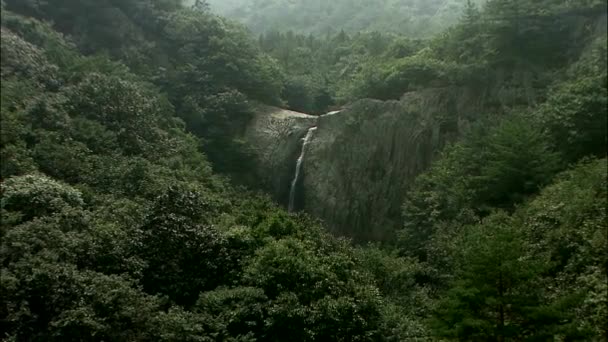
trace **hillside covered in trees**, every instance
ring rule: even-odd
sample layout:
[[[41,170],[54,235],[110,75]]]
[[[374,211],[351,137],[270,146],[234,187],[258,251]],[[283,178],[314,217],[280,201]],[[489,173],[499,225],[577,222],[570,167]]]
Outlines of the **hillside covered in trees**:
[[[250,29],[213,13],[215,2],[170,0],[3,0],[1,33],[0,246],[0,331],[5,341],[608,341],[607,110],[606,0],[489,0],[482,6],[470,1],[361,1],[310,2],[252,1],[235,12],[236,1],[223,1],[224,11],[250,25]],[[334,139],[338,154],[309,152],[318,165],[335,165],[367,172],[367,179],[345,179],[338,184],[360,194],[377,189],[369,185],[401,178],[414,179],[395,195],[398,214],[388,210],[397,227],[385,226],[381,239],[360,238],[357,226],[336,228],[306,212],[289,212],[269,196],[261,181],[252,145],[241,136],[260,115],[259,105],[284,107],[311,114],[307,120],[332,110],[332,125],[309,128],[321,130],[342,127],[351,140]],[[446,136],[415,175],[393,163],[383,170],[371,161],[352,158],[383,140],[369,135],[368,116],[384,120],[383,111],[414,125],[435,122],[429,140]],[[436,110],[422,115],[406,105],[414,97]],[[323,11],[322,25],[334,22],[336,30],[328,35],[329,26],[308,26]],[[406,146],[392,142],[388,158]],[[446,109],[437,105],[438,94],[447,94]],[[454,26],[444,25],[443,13],[454,18]],[[321,200],[307,206],[326,206]]]
[[[270,30],[293,31],[304,34],[327,35],[335,34],[342,30],[349,32],[368,31],[375,31],[399,33],[414,37],[428,37],[456,23],[468,0],[367,0],[363,1],[347,0],[335,0],[331,1],[315,0],[209,0],[208,2],[212,10],[239,21],[255,32],[260,33]],[[475,4],[482,4],[486,0],[474,0]]]

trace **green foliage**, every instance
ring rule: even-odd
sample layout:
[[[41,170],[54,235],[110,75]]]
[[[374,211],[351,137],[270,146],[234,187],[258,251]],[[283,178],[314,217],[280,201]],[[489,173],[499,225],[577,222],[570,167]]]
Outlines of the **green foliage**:
[[[4,27],[2,27],[1,36],[2,46],[5,46],[6,51],[2,56],[1,62],[2,70],[2,77],[18,76],[36,78],[39,82],[44,81],[46,77],[52,76],[55,71],[46,59],[42,51],[35,46],[27,42],[17,35]]]
[[[475,200],[478,209],[488,204],[494,207],[504,207],[521,201],[524,196],[534,193],[551,178],[558,168],[559,156],[552,151],[537,128],[531,126],[526,118],[514,118],[501,123],[498,127],[491,131],[486,141],[486,150],[481,154],[482,162],[479,171],[479,175],[473,176],[474,187],[479,190]],[[474,144],[484,144],[483,140]]]
[[[442,277],[431,277],[440,290],[430,325],[438,337],[474,340],[543,339],[553,338],[599,340],[605,335],[606,312],[603,308],[606,302],[605,292],[606,246],[606,163],[604,159],[582,162],[573,169],[557,176],[553,184],[548,186],[532,200],[523,204],[510,217],[506,212],[493,213],[477,224],[465,225],[462,217],[453,219],[449,230],[446,224],[436,225],[437,229],[426,237],[430,276],[435,268],[445,273]]]
[[[348,254],[347,247],[343,244],[319,248],[306,241],[299,241],[292,238],[269,242],[266,247],[259,250],[245,271],[245,281],[264,290],[270,301],[267,337],[274,340],[288,339],[302,341],[309,341],[321,339],[342,340],[349,336],[358,340],[368,341],[373,337],[378,324],[380,299],[379,294],[366,278],[355,272],[353,268],[355,261]]]
[[[28,221],[35,218],[49,215],[61,212],[66,209],[73,207],[78,208],[84,205],[81,193],[76,190],[47,177],[35,175],[28,175],[24,176],[11,178],[2,183],[1,193],[2,192],[1,208],[4,210],[18,212],[22,215],[23,221]]]
[[[209,12],[206,1],[196,1],[187,8],[177,0],[81,1],[2,1],[0,238],[1,279],[0,328],[8,341],[125,341],[400,341],[443,338],[469,340],[599,340],[607,335],[606,160],[584,159],[606,154],[606,38],[592,29],[606,5],[600,1],[490,1],[482,11],[469,1],[394,1],[384,4],[294,2],[289,8],[298,11],[298,21],[284,11],[273,11],[278,1],[256,2],[259,8],[243,8],[238,16],[257,22],[281,16],[274,24],[325,32],[326,38],[271,31],[259,37],[259,47],[244,28]],[[252,101],[287,105],[293,109],[319,114],[356,97],[399,99],[403,93],[431,87],[482,89],[500,116],[479,119],[462,139],[446,148],[429,169],[414,182],[403,207],[405,224],[394,250],[379,246],[353,247],[349,242],[328,235],[321,224],[306,215],[289,215],[265,198],[229,184],[211,170],[242,176],[252,167],[247,147],[238,138],[253,116]],[[405,30],[415,36],[444,25],[435,21],[453,18],[464,8],[461,23],[430,42],[377,32],[347,33],[363,29]],[[332,32],[326,22],[310,25],[320,11],[343,31]],[[523,99],[524,108],[542,99],[540,107],[505,110]],[[406,23],[400,13],[409,13],[417,19]],[[589,40],[576,39],[582,34],[598,36]],[[505,101],[500,93],[518,93]],[[572,163],[571,170],[557,174]]]
[[[197,11],[187,10],[182,10],[172,14],[168,19],[168,23],[164,28],[164,33],[168,41],[168,47],[173,53],[169,55],[173,66],[169,81],[173,83],[176,77],[181,80],[174,84],[180,86],[173,91],[183,90],[183,87],[199,86],[212,87],[211,92],[221,91],[227,87],[237,89],[255,99],[270,102],[277,102],[281,84],[275,80],[276,74],[272,64],[272,60],[260,55],[253,42],[242,28],[215,16]],[[214,54],[205,58],[200,58],[210,52]],[[186,91],[186,95],[192,92]]]
[[[267,314],[267,307],[268,299],[262,290],[258,288],[248,287],[241,287],[230,289],[219,289],[201,294],[196,304],[195,311],[210,314],[221,328],[218,338],[225,339],[232,337],[238,339],[255,341],[254,336],[263,336],[265,328],[264,325],[264,318]]]
[[[8,329],[2,329],[17,340],[26,339],[58,341],[77,341],[88,335],[98,341],[105,340],[142,340],[148,338],[155,329],[153,318],[159,308],[158,300],[143,294],[127,280],[117,276],[108,276],[93,272],[77,270],[74,266],[60,263],[46,263],[34,258],[26,261],[28,266],[15,264],[3,272],[2,282],[3,294],[3,308],[9,309],[3,324]]]
[[[553,287],[553,296],[562,296],[572,293],[581,293],[581,298],[572,305],[576,316],[571,325],[575,332],[589,334],[589,336],[606,336],[606,322],[608,318],[605,304],[608,299],[605,294],[606,272],[608,265],[605,251],[608,245],[608,229],[606,225],[607,187],[606,181],[607,166],[605,158],[598,160],[589,160],[581,162],[572,169],[558,176],[556,182],[542,191],[540,196],[519,211],[518,215],[525,218],[525,235],[532,245],[531,251],[536,254],[548,253],[553,261],[551,273],[557,286]]]
[[[222,14],[241,21],[257,33],[275,29],[280,30],[294,30],[300,33],[311,33],[319,35],[336,32],[342,29],[349,32],[358,31],[367,31],[396,32],[405,34],[409,36],[428,36],[438,32],[456,22],[465,5],[466,1],[456,0],[451,1],[441,0],[428,1],[412,0],[400,0],[355,2],[347,0],[339,0],[327,2],[317,0],[311,1],[300,0],[296,1],[274,0],[268,1],[257,0],[250,2],[239,0],[210,0],[211,9],[218,11]]]
[[[537,284],[538,278],[548,264],[547,260],[540,257],[533,258],[525,257],[526,245],[508,216],[499,213],[489,217],[480,225],[467,229],[458,243],[458,267],[450,288],[439,301],[432,325],[439,336],[469,340],[498,340],[543,339],[550,338],[554,332],[550,326],[559,324],[566,314],[544,306],[542,301],[543,297]]]
[[[517,95],[507,100],[504,95],[484,94],[502,103],[507,102],[511,105],[522,104],[527,106],[535,103],[535,97],[544,93],[538,89],[548,87],[555,78],[553,73],[563,71],[588,43],[587,36],[597,36],[593,29],[600,21],[605,5],[598,2],[578,2],[566,3],[552,0],[541,2],[522,0],[508,1],[488,1],[481,12],[475,2],[467,1],[459,22],[434,37],[415,50],[418,54],[387,56],[366,61],[355,75],[354,84],[345,88],[341,97],[350,100],[365,97],[384,99],[398,99],[405,93],[424,87],[467,86],[478,91],[500,89],[512,91]]]
[[[429,270],[425,265],[414,258],[399,257],[395,251],[385,249],[378,246],[369,245],[357,249],[357,257],[360,269],[364,272],[371,275],[385,300],[381,309],[382,320],[380,330],[385,341],[403,341],[430,336],[430,332],[425,321],[431,312],[431,307],[433,300],[430,295],[429,288],[423,284],[425,279],[430,278]]]
[[[490,208],[512,208],[548,182],[558,169],[560,160],[558,155],[553,152],[539,128],[534,127],[526,117],[515,116],[504,120],[488,131],[485,125],[480,125],[459,143],[446,149],[441,159],[426,173],[418,177],[404,204],[405,228],[402,232],[405,252],[421,255],[426,255],[420,250],[425,248],[431,235],[446,222],[473,223],[477,217],[486,215]]]
[[[591,156],[602,157],[606,155],[606,141],[608,121],[608,115],[605,110],[608,103],[607,96],[606,45],[604,36],[595,40],[577,63],[569,69],[570,79],[558,84],[549,94],[547,101],[537,110],[537,120],[541,123],[552,138],[553,143],[569,162],[574,162],[585,156]]]
[[[357,273],[352,247],[322,232],[322,228],[310,218],[290,216],[266,200],[230,185],[212,173],[211,166],[200,150],[204,149],[228,171],[244,166],[238,157],[242,147],[232,141],[251,117],[250,98],[269,98],[280,92],[280,82],[268,89],[263,83],[278,79],[273,60],[258,54],[239,29],[205,13],[181,11],[174,23],[216,34],[205,47],[203,34],[183,49],[170,49],[174,64],[150,81],[101,55],[84,57],[46,24],[2,11],[15,33],[3,27],[2,94],[2,239],[1,326],[7,340],[70,340],[251,341],[284,337],[310,341],[319,339],[364,341],[377,340],[382,298],[370,279]],[[57,18],[56,28],[67,28],[79,40],[97,32],[61,25],[66,19],[43,5],[31,8],[37,15]],[[214,81],[201,91],[188,78],[198,78],[208,72]],[[164,42],[176,44],[188,33],[166,27],[175,36]],[[63,7],[63,11],[77,10],[82,3]],[[250,72],[251,79],[235,79],[242,72]],[[232,70],[230,59],[234,57],[240,69]],[[78,49],[93,42],[78,41]],[[186,125],[201,138],[186,133]],[[280,269],[267,273],[277,261]],[[282,261],[277,249],[288,253]],[[297,327],[287,327],[284,322],[295,322]],[[109,54],[115,58],[119,50],[112,49]],[[306,284],[293,283],[302,276]],[[46,81],[59,78],[55,84]]]
[[[455,85],[461,82],[459,78],[462,72],[457,65],[429,58],[423,49],[419,54],[394,60],[377,65],[371,64],[366,66],[354,81],[351,97],[356,98],[361,98],[365,97],[385,100],[392,99],[398,99],[405,93],[409,91],[413,91],[430,86],[446,86]]]
[[[166,295],[180,305],[191,305],[202,291],[212,289],[220,284],[227,283],[226,278],[230,270],[239,266],[234,264],[228,249],[228,242],[221,232],[209,225],[210,221],[209,216],[217,215],[213,201],[202,194],[194,191],[171,188],[156,200],[152,208],[152,212],[146,219],[142,227],[139,254],[146,263],[142,281],[144,288],[150,293]]]
[[[562,84],[555,92],[551,93],[549,100],[540,110],[539,117],[552,137],[556,147],[566,155],[569,161],[575,161],[585,156],[591,155],[599,157],[606,155],[607,116],[604,110],[608,104],[606,93],[606,81],[605,74],[603,80],[595,78],[588,78]]]
[[[292,76],[286,80],[284,89],[282,95],[290,109],[306,113],[323,113],[332,102],[328,95],[323,93],[325,90],[318,88],[316,80],[311,77],[301,76]]]
[[[242,102],[243,94],[251,99],[273,104],[279,103],[283,83],[280,69],[273,59],[261,53],[243,28],[198,8],[183,8],[180,1],[135,0],[119,3],[99,3],[95,1],[75,2],[53,1],[41,3],[8,1],[7,7],[37,18],[52,21],[54,27],[30,18],[25,18],[7,11],[3,11],[3,23],[33,44],[41,47],[49,61],[59,67],[62,81],[80,81],[85,74],[96,72],[109,77],[116,76],[121,78],[122,85],[116,84],[116,94],[87,93],[107,102],[98,108],[105,111],[115,95],[129,87],[125,82],[138,83],[125,65],[167,94],[178,115],[187,122],[189,130],[204,137],[208,141],[209,155],[222,171],[231,173],[242,172],[248,165],[235,165],[237,160],[248,160],[247,153],[239,153],[240,144],[232,143],[231,153],[220,153],[218,146],[234,140],[235,132],[240,133],[247,118],[240,113],[250,111],[251,107],[245,103],[246,110],[233,112],[232,102]],[[161,110],[168,115],[168,105],[155,102],[150,111]],[[46,75],[54,87],[57,83],[50,72],[40,72],[36,75]],[[68,43],[58,31],[72,37],[75,44]],[[145,87],[137,86],[140,94],[132,94],[138,102]],[[139,142],[130,141],[133,148],[140,149]],[[91,98],[85,97],[82,102],[87,103]],[[4,40],[11,38],[3,33]],[[139,102],[140,109],[146,104]],[[30,67],[22,70],[36,70]],[[110,83],[99,81],[106,86]]]
[[[347,34],[343,31],[323,38],[307,35],[297,34],[292,31],[283,32],[271,31],[260,35],[259,42],[263,50],[278,60],[284,71],[284,86],[282,97],[290,109],[315,114],[324,114],[337,104],[341,104],[345,101],[372,95],[361,92],[355,94],[354,86],[364,87],[361,75],[363,69],[372,73],[375,66],[374,58],[391,58],[405,54],[409,56],[421,48],[419,42],[410,40],[400,39],[395,35],[378,32]],[[359,82],[352,85],[354,81]]]
[[[126,154],[143,154],[147,156],[160,152],[149,148],[153,142],[161,146],[166,145],[164,137],[153,127],[162,116],[170,113],[170,105],[162,102],[162,98],[146,93],[141,86],[115,78],[92,74],[67,94],[69,103],[69,110],[73,116],[77,113],[101,123],[111,131],[120,132],[117,136],[117,141]]]

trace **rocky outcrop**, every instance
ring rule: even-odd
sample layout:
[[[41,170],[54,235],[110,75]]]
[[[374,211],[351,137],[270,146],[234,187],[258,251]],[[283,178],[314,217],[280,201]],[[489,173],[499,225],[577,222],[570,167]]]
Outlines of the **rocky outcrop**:
[[[500,64],[476,75],[480,78],[455,86],[425,89],[407,93],[398,101],[361,100],[346,107],[338,113],[317,117],[263,106],[248,130],[245,138],[254,148],[259,165],[257,172],[260,182],[281,203],[287,207],[291,182],[294,177],[296,162],[302,150],[302,139],[310,127],[317,127],[308,145],[296,186],[294,208],[305,211],[325,221],[327,227],[337,234],[349,236],[361,241],[390,239],[393,232],[401,226],[401,207],[405,194],[417,175],[427,169],[445,145],[461,136],[476,120],[491,120],[495,115],[528,110],[544,100],[547,90],[546,71],[524,60],[516,60]],[[597,29],[604,38],[606,14],[597,19]]]
[[[257,105],[255,117],[248,126],[243,138],[251,148],[256,160],[257,167],[255,171],[257,180],[256,185],[270,193],[276,201],[286,206],[289,201],[290,184],[294,175],[296,161],[301,151],[302,145],[301,139],[305,136],[309,128],[316,124],[317,116],[310,115],[269,106]]]
[[[336,113],[319,117],[267,107],[262,108],[248,131],[246,139],[254,146],[259,163],[258,173],[278,201],[284,204],[288,203],[288,194],[296,163],[302,147],[302,139],[310,127],[317,127],[307,149],[296,191],[295,208],[309,213],[325,221],[328,228],[337,234],[349,236],[359,240],[386,240],[400,224],[400,214],[405,192],[415,177],[427,168],[439,150],[448,142],[467,129],[468,117],[462,113],[473,114],[485,105],[478,102],[479,97],[457,88],[439,88],[406,94],[401,101],[391,101],[361,100]]]
[[[336,115],[320,117],[314,140],[310,143],[303,169],[303,208],[314,216],[322,218],[336,234],[350,236],[358,240],[387,240],[400,224],[401,207],[406,191],[416,176],[426,169],[441,148],[467,128],[469,120],[460,113],[473,113],[484,105],[477,102],[478,97],[467,94],[466,90],[442,88],[407,94],[401,101],[386,102],[370,100],[363,100],[353,104]]]

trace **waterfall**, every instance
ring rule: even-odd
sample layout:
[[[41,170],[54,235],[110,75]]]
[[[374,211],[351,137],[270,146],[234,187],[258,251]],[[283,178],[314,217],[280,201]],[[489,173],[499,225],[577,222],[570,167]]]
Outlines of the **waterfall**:
[[[337,111],[332,111],[322,115],[320,115],[320,117],[324,117],[331,116],[337,114],[341,112],[341,110],[335,110]]]
[[[306,152],[306,148],[312,139],[315,131],[317,130],[317,126],[312,126],[314,127],[309,128],[306,135],[303,139],[302,147],[300,156],[297,160],[294,178],[291,183],[289,198],[288,211],[293,212],[295,208],[296,187],[299,180],[302,166],[305,156]],[[330,116],[337,114],[341,112],[341,110],[335,110],[319,116],[318,118]]]
[[[296,191],[297,182],[298,182],[302,166],[306,151],[306,147],[312,139],[314,133],[317,129],[316,125],[315,127],[310,127],[306,135],[303,139],[303,142],[300,156],[297,160],[296,168],[294,177],[292,181],[291,185],[288,210],[289,212],[293,212],[294,208]]]

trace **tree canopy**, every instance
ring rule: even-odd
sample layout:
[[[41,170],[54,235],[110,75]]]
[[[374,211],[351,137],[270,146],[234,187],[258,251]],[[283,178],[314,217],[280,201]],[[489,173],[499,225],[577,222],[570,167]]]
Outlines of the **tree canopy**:
[[[1,36],[0,235],[0,332],[6,341],[436,341],[606,340],[608,336],[608,260],[606,127],[607,79],[605,1],[489,0],[484,7],[472,1],[252,1],[244,8],[239,0],[221,2],[223,12],[250,25],[250,29],[212,13],[218,1],[138,0],[35,1],[3,0]],[[425,89],[464,90],[483,105],[469,112],[464,106],[423,119],[463,128],[437,155],[427,156],[432,165],[417,176],[403,196],[401,228],[392,232],[393,240],[358,243],[329,233],[332,228],[305,213],[289,213],[258,190],[248,145],[237,138],[252,120],[256,103],[282,106],[318,115],[365,97],[391,102]]]

